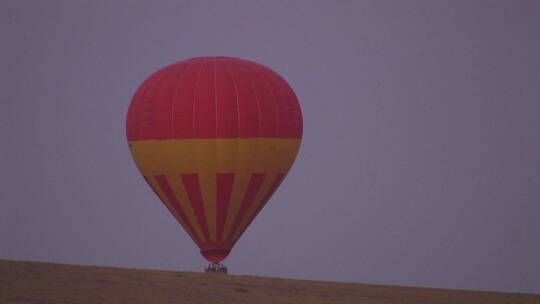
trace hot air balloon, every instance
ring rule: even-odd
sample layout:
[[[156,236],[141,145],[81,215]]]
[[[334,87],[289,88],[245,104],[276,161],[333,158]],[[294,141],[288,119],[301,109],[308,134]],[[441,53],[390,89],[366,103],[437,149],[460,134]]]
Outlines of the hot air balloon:
[[[137,89],[129,106],[126,125],[127,138],[131,154],[139,170],[148,184],[200,249],[202,256],[212,263],[219,263],[226,258],[239,238],[265,205],[281,183],[291,167],[299,149],[302,135],[302,115],[297,97],[285,80],[269,68],[258,63],[231,57],[201,57],[178,62],[167,66],[150,75]]]

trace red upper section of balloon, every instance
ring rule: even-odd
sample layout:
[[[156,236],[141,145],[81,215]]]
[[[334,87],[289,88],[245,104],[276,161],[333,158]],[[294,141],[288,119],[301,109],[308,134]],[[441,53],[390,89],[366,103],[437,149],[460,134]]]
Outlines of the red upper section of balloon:
[[[257,137],[300,138],[302,134],[302,117],[300,107],[296,96],[285,80],[269,68],[254,62],[228,57],[203,57],[182,61],[160,69],[143,82],[136,92],[129,107],[127,121],[127,134],[128,140],[199,138],[250,138]]]

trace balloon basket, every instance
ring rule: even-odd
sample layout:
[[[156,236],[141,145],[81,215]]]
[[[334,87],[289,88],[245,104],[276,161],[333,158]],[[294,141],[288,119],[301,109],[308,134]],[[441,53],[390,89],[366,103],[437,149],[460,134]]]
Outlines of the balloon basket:
[[[227,274],[228,270],[226,266],[220,263],[209,263],[205,268],[205,273],[216,274]]]

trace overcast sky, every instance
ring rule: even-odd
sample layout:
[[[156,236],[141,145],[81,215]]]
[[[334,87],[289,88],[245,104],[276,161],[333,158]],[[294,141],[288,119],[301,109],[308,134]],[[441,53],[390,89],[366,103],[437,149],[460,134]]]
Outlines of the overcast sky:
[[[129,155],[124,130],[127,107],[136,88],[150,73],[165,65],[192,57],[222,55],[257,61],[277,71],[292,85],[300,100],[304,117],[304,139],[298,159],[286,180],[225,261],[232,273],[307,279],[540,293],[540,1],[75,1],[5,1],[0,1],[0,92],[0,170],[0,258],[95,265],[201,271],[206,263],[195,245],[144,182]]]

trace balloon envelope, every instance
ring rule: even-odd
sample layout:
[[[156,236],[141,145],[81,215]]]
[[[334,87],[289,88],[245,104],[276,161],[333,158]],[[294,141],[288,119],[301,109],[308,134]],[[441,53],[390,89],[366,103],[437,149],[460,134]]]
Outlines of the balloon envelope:
[[[286,176],[298,152],[302,135],[302,116],[298,101],[293,91],[283,78],[267,67],[256,63],[236,58],[224,57],[202,57],[179,62],[160,69],[144,81],[135,93],[128,110],[126,128],[130,150],[136,164],[146,181],[198,246],[206,259],[215,263],[222,261],[228,254],[241,235],[261,210]]]

